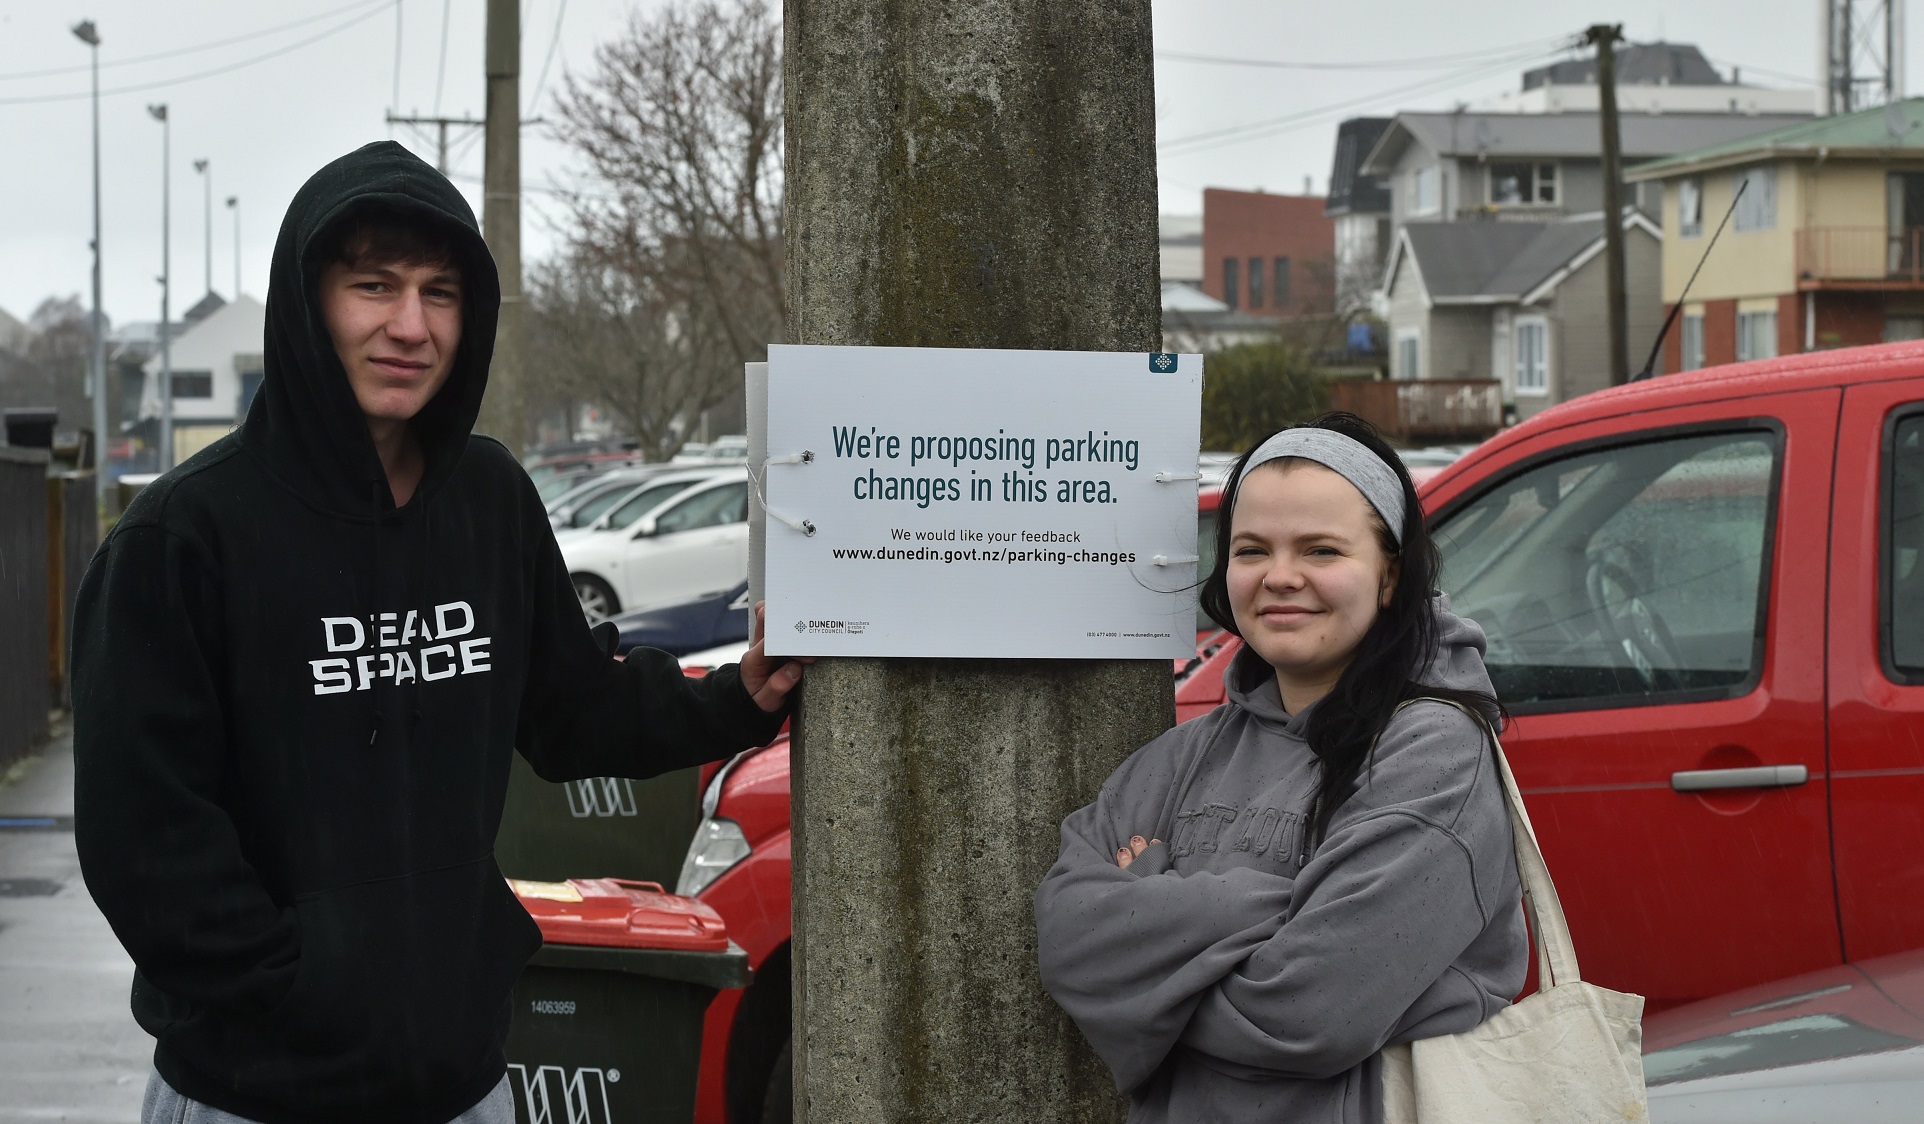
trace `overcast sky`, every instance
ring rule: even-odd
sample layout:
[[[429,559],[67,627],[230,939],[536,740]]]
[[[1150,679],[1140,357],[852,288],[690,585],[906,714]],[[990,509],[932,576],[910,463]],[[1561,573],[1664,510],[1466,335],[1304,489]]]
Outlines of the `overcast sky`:
[[[172,263],[175,315],[202,295],[207,285],[203,181],[192,161],[211,160],[213,289],[231,297],[235,270],[234,217],[223,201],[238,196],[242,289],[260,297],[277,226],[291,195],[314,169],[360,144],[391,135],[433,160],[432,136],[384,124],[386,112],[481,116],[485,0],[344,0],[168,0],[41,0],[0,5],[0,228],[0,307],[23,319],[48,295],[89,294],[91,185],[88,50],[67,28],[86,17],[99,27],[106,310],[117,321],[158,319],[160,297],[162,127],[144,106],[165,101],[172,120]],[[1191,142],[1159,156],[1162,210],[1197,213],[1204,185],[1300,193],[1308,176],[1318,194],[1326,188],[1336,122],[1350,116],[1474,103],[1517,88],[1521,70],[1553,59],[1556,42],[1595,22],[1621,22],[1629,39],[1695,43],[1724,68],[1741,64],[1746,82],[1786,87],[1815,77],[1819,0],[1605,0],[1499,4],[1486,0],[1355,0],[1342,4],[1288,0],[1155,0],[1158,126],[1162,143],[1230,129],[1221,142]],[[535,86],[545,65],[550,70],[539,102],[548,103],[563,73],[591,67],[595,44],[618,34],[634,11],[659,8],[659,0],[524,0],[523,100],[538,115]],[[523,140],[525,254],[532,260],[548,252],[556,209],[539,188],[572,180],[567,153],[532,126]],[[452,174],[479,213],[482,151],[479,129],[452,129]],[[1314,64],[1327,69],[1287,69],[1177,60],[1175,54]],[[1445,66],[1407,63],[1453,57]],[[1911,47],[1924,37],[1914,20]]]

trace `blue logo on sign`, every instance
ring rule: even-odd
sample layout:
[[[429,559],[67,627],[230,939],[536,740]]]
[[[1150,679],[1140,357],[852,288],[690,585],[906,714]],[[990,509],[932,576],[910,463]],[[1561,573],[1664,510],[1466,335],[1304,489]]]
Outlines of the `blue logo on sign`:
[[[1170,373],[1176,371],[1178,366],[1178,355],[1171,353],[1152,353],[1149,357],[1149,369],[1156,373]]]

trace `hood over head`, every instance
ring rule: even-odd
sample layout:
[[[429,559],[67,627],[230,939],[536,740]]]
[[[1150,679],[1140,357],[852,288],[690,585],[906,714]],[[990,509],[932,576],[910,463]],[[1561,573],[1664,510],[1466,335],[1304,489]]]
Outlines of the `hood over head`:
[[[1484,630],[1473,620],[1453,613],[1446,593],[1436,593],[1432,599],[1438,648],[1427,672],[1420,678],[1421,685],[1482,693],[1495,697],[1495,690],[1483,661],[1486,644]],[[1273,668],[1246,644],[1233,657],[1224,675],[1228,699],[1261,719],[1289,725],[1292,732],[1300,733],[1305,716],[1313,706],[1294,716],[1284,711]]]
[[[500,303],[499,275],[468,203],[447,178],[398,143],[381,140],[329,163],[306,182],[290,205],[278,236],[271,265],[264,338],[264,378],[239,434],[243,446],[265,459],[271,472],[313,506],[333,514],[369,518],[393,507],[386,476],[323,317],[316,290],[320,248],[337,226],[368,206],[383,206],[440,226],[448,233],[462,277],[462,332],[453,368],[445,385],[410,423],[427,462],[417,495],[430,496],[451,474],[464,452],[485,392]]]

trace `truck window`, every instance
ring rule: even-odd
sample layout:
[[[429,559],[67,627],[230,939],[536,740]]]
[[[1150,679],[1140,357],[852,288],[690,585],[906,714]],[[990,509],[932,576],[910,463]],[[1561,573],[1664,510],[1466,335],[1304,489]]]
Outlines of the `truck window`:
[[[1912,414],[1895,420],[1886,457],[1885,545],[1882,552],[1884,620],[1880,631],[1884,641],[1887,670],[1896,682],[1924,683],[1924,414]]]
[[[1765,560],[1769,554],[1778,436],[1755,430],[1659,440],[1595,450],[1527,468],[1449,515],[1435,531],[1443,566],[1441,583],[1458,611],[1480,622],[1489,637],[1486,659],[1500,699],[1537,712],[1729,696],[1747,688],[1760,671]]]

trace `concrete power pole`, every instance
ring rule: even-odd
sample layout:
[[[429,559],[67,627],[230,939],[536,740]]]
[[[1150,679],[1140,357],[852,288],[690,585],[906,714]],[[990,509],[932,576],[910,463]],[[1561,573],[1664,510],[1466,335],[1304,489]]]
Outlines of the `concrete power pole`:
[[[1626,275],[1622,197],[1622,167],[1614,63],[1614,45],[1622,40],[1621,25],[1594,25],[1586,31],[1585,41],[1597,48],[1597,81],[1599,89],[1603,187],[1610,381],[1614,384],[1627,382],[1631,373],[1628,364]]]
[[[523,398],[523,301],[521,256],[519,60],[520,56],[519,0],[488,0],[486,35],[486,92],[483,230],[500,272],[501,304],[488,391],[483,403],[479,429],[499,439],[519,457],[525,444]]]
[[[1057,854],[1060,819],[1091,799],[1114,766],[1173,722],[1172,684],[1166,662],[824,659],[811,668],[797,722],[793,775],[795,1115],[814,1124],[1027,1121],[1115,1123],[1123,1113],[1108,1072],[1038,982],[1031,896]],[[900,4],[888,0],[786,0],[786,337],[794,343],[1153,351],[1160,348],[1157,197],[1150,2],[983,0],[968,4]]]

